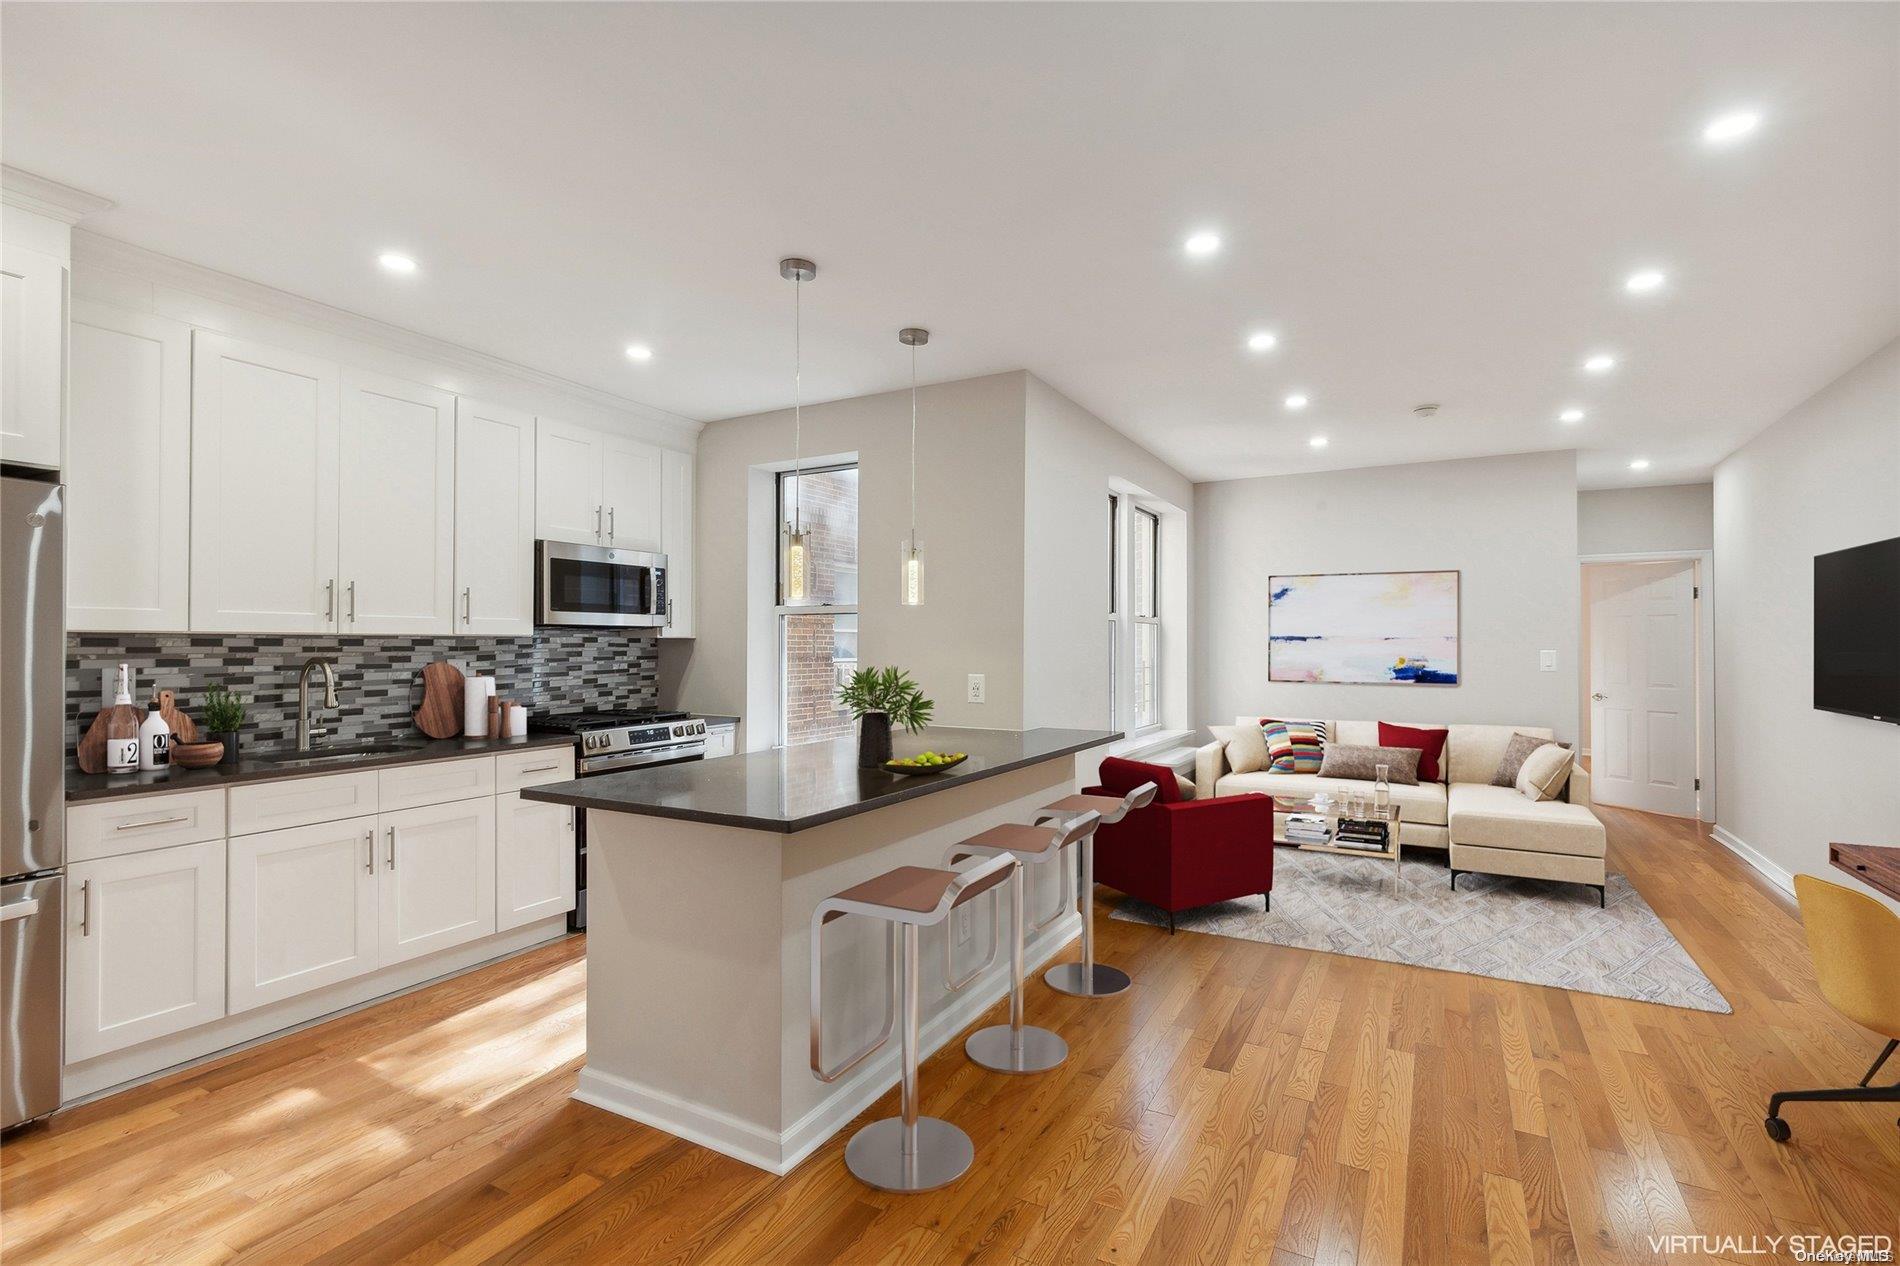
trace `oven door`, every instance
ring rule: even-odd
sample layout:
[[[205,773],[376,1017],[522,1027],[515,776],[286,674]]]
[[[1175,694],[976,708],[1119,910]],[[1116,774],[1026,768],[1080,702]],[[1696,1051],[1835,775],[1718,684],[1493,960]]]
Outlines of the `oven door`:
[[[541,540],[537,545],[536,599],[538,624],[552,625],[619,627],[658,627],[663,625],[666,602],[666,557],[660,554]]]

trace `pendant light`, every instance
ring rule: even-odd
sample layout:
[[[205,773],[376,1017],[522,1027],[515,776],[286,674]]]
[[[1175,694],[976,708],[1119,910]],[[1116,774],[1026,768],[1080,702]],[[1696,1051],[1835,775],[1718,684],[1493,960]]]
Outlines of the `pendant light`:
[[[785,523],[781,573],[783,578],[783,600],[788,603],[804,601],[808,597],[809,579],[809,535],[802,522],[802,283],[815,278],[816,265],[808,259],[789,257],[780,261],[779,270],[782,277],[793,282],[795,296],[794,389],[795,460],[792,513]]]
[[[911,349],[911,382],[910,393],[911,415],[910,490],[910,533],[901,546],[900,589],[900,604],[913,607],[924,605],[924,570],[923,547],[916,528],[916,457],[917,409],[916,348],[928,342],[929,332],[924,328],[908,327],[899,331],[900,342]]]

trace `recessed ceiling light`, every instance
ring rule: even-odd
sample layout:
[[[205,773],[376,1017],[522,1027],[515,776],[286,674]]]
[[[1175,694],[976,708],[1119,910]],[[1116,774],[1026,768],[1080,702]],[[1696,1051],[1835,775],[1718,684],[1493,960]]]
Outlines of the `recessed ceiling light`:
[[[1651,464],[1648,458],[1639,458],[1632,460],[1629,464],[1630,470],[1640,471],[1648,469]]]
[[[652,348],[643,344],[631,344],[625,349],[625,353],[628,358],[637,362],[645,362],[651,360],[653,356]]]
[[[1630,293],[1645,293],[1660,289],[1666,281],[1666,275],[1659,270],[1647,269],[1633,273],[1626,279],[1625,288]]]
[[[1583,363],[1583,367],[1586,371],[1594,373],[1603,373],[1613,369],[1616,363],[1614,356],[1600,353],[1588,357]]]
[[[1286,408],[1293,410],[1299,410],[1305,408],[1309,402],[1307,396],[1295,393],[1286,397],[1284,403]]]
[[[392,273],[411,274],[417,271],[418,265],[414,259],[404,254],[392,251],[379,254],[378,261],[382,268]]]
[[[1247,340],[1247,346],[1251,351],[1260,352],[1270,350],[1277,345],[1277,336],[1271,332],[1259,331],[1250,335]]]
[[[1572,424],[1582,421],[1585,416],[1585,411],[1579,408],[1572,407],[1564,410],[1559,414],[1559,420],[1564,423]]]
[[[1329,442],[1327,437],[1323,435],[1314,435],[1309,440],[1309,446],[1316,449],[1325,448]]]
[[[1761,114],[1751,110],[1741,110],[1717,116],[1705,126],[1703,137],[1708,143],[1721,144],[1733,142],[1755,132],[1761,121]]]
[[[1217,233],[1203,230],[1193,233],[1184,241],[1184,249],[1188,255],[1195,257],[1208,257],[1219,251],[1221,244],[1221,238]]]

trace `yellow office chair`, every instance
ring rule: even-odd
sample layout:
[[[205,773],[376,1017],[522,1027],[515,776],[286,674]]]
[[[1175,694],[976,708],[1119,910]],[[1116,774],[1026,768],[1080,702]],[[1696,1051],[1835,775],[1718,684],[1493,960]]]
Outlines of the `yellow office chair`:
[[[1796,890],[1812,959],[1823,996],[1840,1014],[1890,1040],[1856,1087],[1783,1092],[1771,1095],[1765,1129],[1772,1140],[1788,1142],[1792,1130],[1779,1114],[1784,1103],[1804,1101],[1900,1103],[1900,1084],[1872,1088],[1868,1084],[1900,1043],[1900,917],[1866,894],[1813,876],[1795,875]]]

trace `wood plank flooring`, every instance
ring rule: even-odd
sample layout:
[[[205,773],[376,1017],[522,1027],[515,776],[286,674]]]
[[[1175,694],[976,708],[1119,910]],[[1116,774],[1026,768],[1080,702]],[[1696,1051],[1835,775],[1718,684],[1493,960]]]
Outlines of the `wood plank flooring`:
[[[57,1117],[9,1142],[0,1156],[0,1249],[7,1263],[243,1262],[1194,1263],[1489,1263],[1504,1266],[1719,1260],[1651,1248],[1651,1235],[1894,1234],[1900,1226],[1900,1135],[1890,1106],[1792,1107],[1793,1144],[1775,1146],[1760,1128],[1770,1090],[1855,1082],[1879,1045],[1820,1001],[1792,905],[1689,823],[1606,809],[1612,856],[1736,1008],[1722,1016],[1101,920],[1101,956],[1132,971],[1137,986],[1118,1000],[1089,1002],[1031,988],[1030,1018],[1068,1034],[1073,1058],[1049,1075],[1014,1079],[977,1070],[954,1044],[924,1067],[925,1111],[960,1123],[976,1140],[977,1168],[940,1193],[899,1198],[861,1188],[841,1166],[845,1133],[783,1180],[570,1100],[584,1040],[582,941],[561,943]]]

